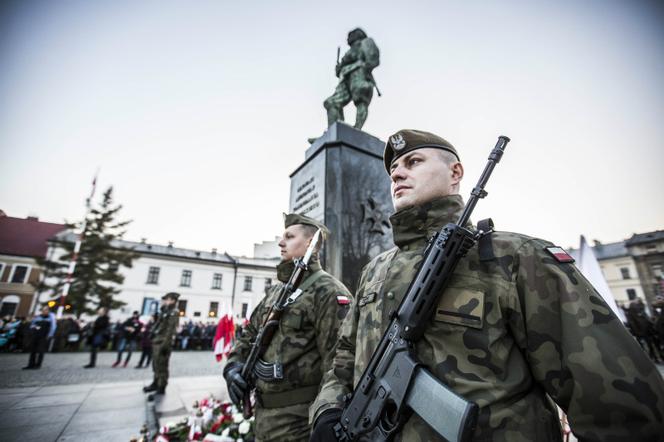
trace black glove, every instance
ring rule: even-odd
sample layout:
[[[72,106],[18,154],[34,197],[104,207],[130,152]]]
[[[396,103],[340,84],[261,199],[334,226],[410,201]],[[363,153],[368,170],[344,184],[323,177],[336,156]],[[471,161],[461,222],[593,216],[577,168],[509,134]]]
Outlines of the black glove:
[[[312,433],[310,437],[310,442],[337,442],[338,440],[335,434],[334,426],[339,423],[342,414],[342,410],[338,408],[330,408],[332,409],[325,410],[316,420],[314,424]]]
[[[231,400],[235,405],[239,407],[244,396],[248,388],[248,384],[241,374],[244,364],[240,363],[231,363],[224,368],[224,375],[227,385],[227,389]]]

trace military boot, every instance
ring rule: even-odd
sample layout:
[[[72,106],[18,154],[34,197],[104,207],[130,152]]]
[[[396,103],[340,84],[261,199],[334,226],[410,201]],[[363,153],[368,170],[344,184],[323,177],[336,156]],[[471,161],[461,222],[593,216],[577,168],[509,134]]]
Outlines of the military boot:
[[[153,381],[150,385],[143,387],[143,391],[147,393],[150,392],[157,391],[158,389],[158,388],[155,382]]]

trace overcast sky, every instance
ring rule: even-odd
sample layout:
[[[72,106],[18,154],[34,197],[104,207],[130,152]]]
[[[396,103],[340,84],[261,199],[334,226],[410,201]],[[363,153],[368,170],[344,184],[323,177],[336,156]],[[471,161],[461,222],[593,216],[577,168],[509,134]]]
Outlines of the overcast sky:
[[[0,208],[12,217],[35,215],[52,222],[80,220],[94,171],[100,167],[99,190],[113,184],[125,218],[134,219],[125,238],[207,250],[213,247],[235,254],[251,255],[254,242],[272,239],[282,231],[281,212],[288,210],[289,176],[303,160],[308,137],[322,134],[326,121],[322,102],[335,88],[334,67],[337,45],[346,51],[346,33],[359,25],[381,48],[381,65],[373,72],[384,97],[374,98],[364,130],[384,140],[399,128],[417,128],[441,134],[458,148],[467,171],[462,194],[467,199],[499,134],[513,139],[488,185],[489,196],[478,204],[474,220],[492,216],[497,228],[542,237],[564,246],[578,245],[579,234],[613,243],[636,233],[664,228],[664,10],[656,1],[412,1],[408,2],[220,1],[2,1],[0,21]],[[354,122],[352,104],[345,113]]]

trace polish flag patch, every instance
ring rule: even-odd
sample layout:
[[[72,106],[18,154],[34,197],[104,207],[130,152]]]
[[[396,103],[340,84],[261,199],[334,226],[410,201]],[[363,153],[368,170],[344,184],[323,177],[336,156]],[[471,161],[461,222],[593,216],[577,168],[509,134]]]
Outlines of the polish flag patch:
[[[546,249],[558,262],[563,263],[571,263],[576,260],[563,249],[559,247],[555,246],[553,247],[547,247]]]
[[[344,295],[337,295],[336,297],[338,305],[346,305],[350,303],[350,299],[348,296]]]

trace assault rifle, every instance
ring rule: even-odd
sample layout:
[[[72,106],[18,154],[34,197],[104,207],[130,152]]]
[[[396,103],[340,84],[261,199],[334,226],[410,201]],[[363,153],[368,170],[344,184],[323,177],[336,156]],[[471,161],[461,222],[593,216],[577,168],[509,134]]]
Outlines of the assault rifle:
[[[294,260],[295,267],[287,283],[282,287],[276,300],[269,310],[260,328],[257,336],[252,344],[249,354],[241,373],[242,378],[249,382],[253,377],[254,370],[258,361],[263,355],[269,346],[279,325],[280,320],[287,306],[295,301],[302,291],[298,289],[303,280],[305,271],[308,269],[308,264],[322,233],[319,228],[312,238],[304,257]],[[243,415],[246,420],[252,416],[251,392],[252,388],[248,388],[242,400]]]
[[[460,442],[469,440],[474,432],[478,410],[477,404],[468,401],[455,393],[429,372],[419,361],[415,352],[415,344],[423,335],[441,295],[447,286],[458,262],[485,232],[471,230],[465,227],[478,200],[485,197],[487,193],[484,188],[496,164],[500,161],[509,138],[500,136],[476,187],[472,190],[470,198],[457,224],[449,223],[429,240],[421,265],[383,336],[354,391],[347,396],[340,422],[334,428],[337,438],[341,441],[356,440],[365,434],[373,441],[386,441],[392,439],[414,411],[440,435],[450,442]]]

